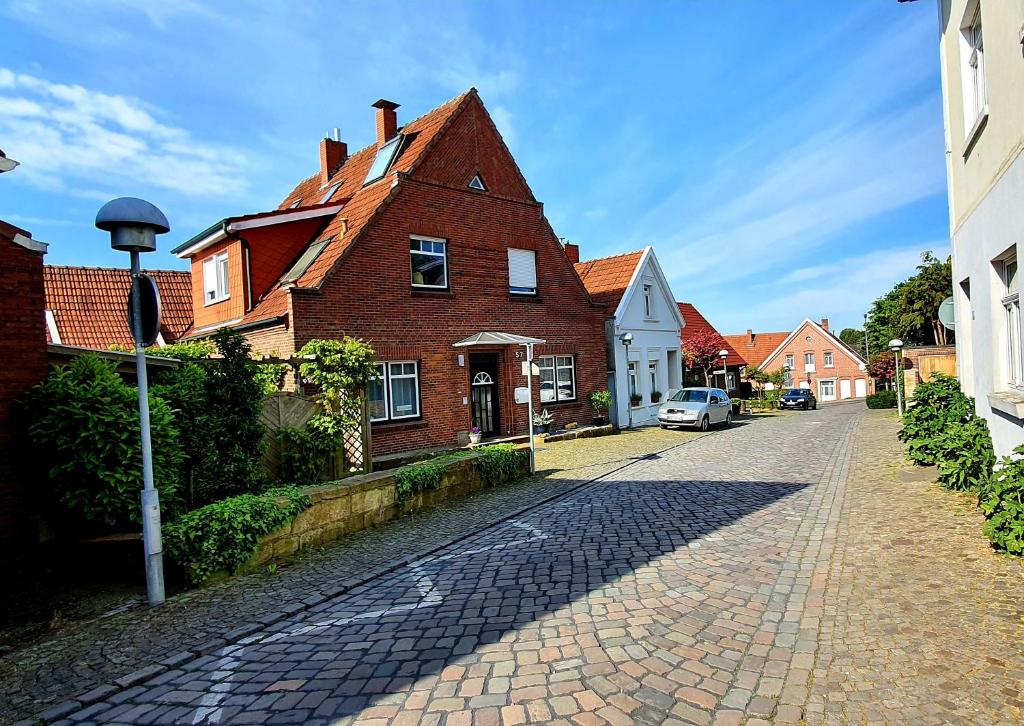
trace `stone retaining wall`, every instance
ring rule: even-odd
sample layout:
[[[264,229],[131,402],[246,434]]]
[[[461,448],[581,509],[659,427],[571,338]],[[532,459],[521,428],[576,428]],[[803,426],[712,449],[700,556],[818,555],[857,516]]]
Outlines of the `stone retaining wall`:
[[[299,515],[288,525],[266,536],[260,543],[255,554],[242,571],[250,570],[287,557],[306,547],[323,544],[392,519],[398,516],[434,506],[440,503],[462,497],[489,486],[482,478],[475,463],[481,454],[472,454],[446,464],[447,470],[438,488],[410,497],[401,506],[396,503],[395,469],[361,475],[305,489],[312,502],[311,506]],[[528,458],[524,458],[518,479],[529,474]]]

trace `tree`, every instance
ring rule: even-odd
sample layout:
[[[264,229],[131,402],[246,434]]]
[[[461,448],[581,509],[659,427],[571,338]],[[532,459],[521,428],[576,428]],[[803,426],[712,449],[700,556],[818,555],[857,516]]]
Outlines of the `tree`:
[[[864,348],[864,339],[865,341],[864,331],[853,328],[844,328],[838,336],[841,341],[865,358],[867,357]]]
[[[900,336],[915,342],[942,345],[947,344],[947,330],[938,319],[938,309],[941,303],[952,294],[952,280],[951,257],[944,262],[937,260],[930,251],[924,253],[916,275],[910,278],[902,288],[898,301],[893,322],[895,329]]]
[[[719,352],[722,348],[722,339],[712,331],[704,329],[683,340],[681,347],[686,364],[688,368],[702,371],[705,379],[705,385],[710,385],[710,374],[720,360]]]

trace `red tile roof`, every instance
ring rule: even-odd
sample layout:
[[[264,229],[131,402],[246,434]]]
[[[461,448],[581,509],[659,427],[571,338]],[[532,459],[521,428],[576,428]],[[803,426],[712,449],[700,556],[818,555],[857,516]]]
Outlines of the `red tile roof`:
[[[685,327],[680,331],[681,342],[686,340],[699,333],[709,331],[715,334],[720,339],[722,348],[728,351],[729,355],[726,362],[730,365],[747,365],[747,359],[737,351],[727,338],[722,336],[691,303],[677,302],[678,308],[685,322]]]
[[[133,346],[132,337],[128,327],[126,307],[130,286],[129,269],[119,269],[45,265],[44,272],[46,309],[52,312],[62,344],[108,350],[112,345]],[[156,270],[147,272],[154,277],[161,295],[162,319],[161,331],[166,343],[170,343],[182,336],[192,324],[192,290],[190,273],[186,271]]]
[[[760,366],[775,349],[789,336],[791,331],[754,333],[724,336],[724,339],[746,359],[749,365]]]
[[[573,264],[574,268],[594,301],[608,305],[610,313],[616,309],[626,289],[643,254],[642,250]]]

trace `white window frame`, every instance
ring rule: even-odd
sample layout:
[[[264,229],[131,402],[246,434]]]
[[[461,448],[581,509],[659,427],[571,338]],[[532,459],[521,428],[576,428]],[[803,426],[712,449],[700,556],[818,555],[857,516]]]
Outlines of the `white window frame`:
[[[654,319],[654,306],[652,294],[653,289],[653,285],[649,284],[643,284],[643,291],[645,319],[650,320]]]
[[[1003,324],[1005,328],[1005,345],[1003,363],[1005,379],[1008,386],[1018,389],[1024,389],[1024,362],[1021,347],[1021,330],[1019,286],[1020,274],[1016,253],[1014,252],[997,261],[998,273],[1001,286],[1001,303],[1003,310]],[[1012,280],[1008,277],[1007,271],[1011,263],[1015,269]]]
[[[787,354],[785,357],[785,366],[791,370],[795,369],[795,355],[791,354]]]
[[[230,293],[228,261],[228,251],[222,251],[205,259],[202,264],[204,284],[204,307],[222,302],[230,298]]]
[[[510,247],[507,251],[509,282],[509,293],[515,295],[535,296],[537,292],[537,251]],[[532,257],[532,279],[528,276],[513,281],[513,269],[522,265],[513,261],[517,256],[525,265],[526,255]],[[514,282],[528,283],[519,285],[514,284]],[[534,284],[529,285],[530,281]]]
[[[651,386],[651,394],[655,391],[660,391],[658,380],[658,361],[654,360],[650,360],[648,363],[649,382]]]
[[[639,389],[638,370],[638,361],[627,361],[628,391],[627,391],[630,398],[635,395],[643,396]]]
[[[554,355],[542,356],[537,359],[538,368],[542,370],[551,370],[553,387],[554,399],[541,402],[549,404],[576,401],[578,397],[574,355],[556,354]],[[571,370],[572,390],[572,397],[562,397],[560,393],[558,374],[560,370]],[[566,365],[561,360],[568,359],[570,364]]]
[[[834,368],[834,358],[833,351],[825,351],[823,354],[823,366],[826,368]]]
[[[448,240],[442,238],[438,238],[421,235],[410,235],[409,261],[410,263],[410,282],[412,287],[417,289],[436,290],[449,290],[449,273],[447,261],[448,244]],[[422,255],[443,258],[444,270],[444,285],[436,285],[413,282],[413,276],[415,273],[412,262],[413,255]],[[441,253],[433,251],[414,250],[410,247],[412,242],[425,242],[438,243],[442,244],[445,251]]]
[[[422,415],[422,405],[420,379],[420,370],[418,361],[410,360],[396,360],[392,361],[379,361],[374,364],[383,370],[384,387],[383,385],[385,417],[370,418],[371,423],[386,423],[390,421],[399,421],[411,419],[419,419]],[[392,402],[394,398],[392,388],[394,379],[414,379],[416,394],[416,409],[414,413],[403,415],[395,415],[392,410]],[[392,365],[405,365],[410,364],[414,366],[414,372],[410,374],[393,374]]]
[[[806,352],[804,355],[805,366],[809,365],[813,367],[816,363],[815,358],[815,354],[812,352]]]
[[[383,393],[384,413],[384,417],[372,417],[372,413],[370,419],[371,423],[384,422],[388,421],[390,412],[389,389],[387,378],[388,362],[376,362],[374,365],[378,367],[380,374],[372,380],[382,380],[383,384],[382,389]]]
[[[984,42],[984,28],[982,20],[980,0],[968,3],[960,28],[961,34],[960,48],[961,60],[962,100],[964,117],[965,151],[970,147],[988,113]]]

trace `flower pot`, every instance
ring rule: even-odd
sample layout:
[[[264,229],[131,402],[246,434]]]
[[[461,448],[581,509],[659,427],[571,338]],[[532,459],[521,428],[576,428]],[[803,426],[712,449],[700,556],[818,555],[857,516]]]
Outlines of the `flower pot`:
[[[596,416],[592,418],[592,424],[596,426],[602,426],[606,425],[606,419],[602,416]]]
[[[469,433],[469,439],[471,444],[480,444],[482,437],[482,433]]]

